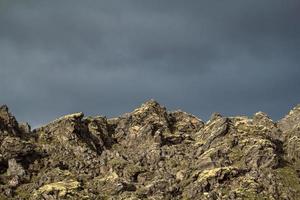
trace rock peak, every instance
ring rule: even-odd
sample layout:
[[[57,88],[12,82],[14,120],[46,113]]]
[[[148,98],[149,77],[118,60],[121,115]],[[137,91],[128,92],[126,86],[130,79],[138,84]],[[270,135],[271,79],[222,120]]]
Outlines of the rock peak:
[[[291,114],[299,113],[300,111],[300,104],[297,105],[291,109],[291,110],[288,115],[293,115]]]
[[[166,108],[162,106],[156,101],[153,99],[151,99],[143,103],[140,107],[136,108],[133,112],[134,114],[149,113],[155,112],[156,113],[166,113]]]
[[[291,130],[295,127],[299,125],[300,123],[300,104],[299,104],[293,108],[285,117],[280,120],[279,119],[278,126],[285,132]]]
[[[151,99],[145,102],[141,105],[141,108],[152,108],[161,107],[159,103],[155,100],[153,99]]]
[[[222,118],[222,115],[219,113],[216,112],[212,113],[212,114],[209,121],[213,121],[217,119]]]
[[[77,112],[79,113],[74,113],[63,116],[57,119],[57,121],[63,120],[66,119],[82,119],[84,117],[84,113],[82,112]]]
[[[9,111],[9,109],[7,105],[4,105],[0,106],[0,129],[5,129],[6,126],[6,129],[10,129],[6,131],[10,132],[9,133],[14,135],[19,133],[19,129],[17,120],[15,118]]]
[[[0,108],[1,111],[4,112],[9,112],[9,109],[7,105],[1,105]]]

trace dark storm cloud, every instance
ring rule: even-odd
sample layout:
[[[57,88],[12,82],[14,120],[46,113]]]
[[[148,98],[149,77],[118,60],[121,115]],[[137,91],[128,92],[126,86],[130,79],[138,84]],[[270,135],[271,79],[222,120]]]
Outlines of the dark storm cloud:
[[[300,37],[299,14],[300,4],[299,0],[229,1],[199,1],[159,0],[145,1],[139,0],[81,1],[77,0],[51,1],[16,1],[0,0],[0,102],[8,104],[19,120],[28,120],[35,126],[48,121],[60,115],[77,111],[83,111],[87,114],[100,114],[112,116],[127,112],[149,98],[154,98],[171,109],[179,108],[207,119],[211,112],[218,111],[226,115],[243,114],[250,115],[259,110],[267,111],[273,118],[278,119],[294,105],[300,102],[300,65]]]

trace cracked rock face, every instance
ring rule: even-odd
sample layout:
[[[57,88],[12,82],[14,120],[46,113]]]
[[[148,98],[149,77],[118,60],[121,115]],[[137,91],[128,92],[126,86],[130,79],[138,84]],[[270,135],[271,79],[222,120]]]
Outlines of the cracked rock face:
[[[116,118],[108,119],[102,116],[90,117],[84,117],[83,113],[77,113],[61,117],[46,125],[32,131],[27,123],[18,123],[15,117],[10,114],[7,106],[0,106],[0,199],[112,199],[129,199],[133,200],[144,199],[160,199],[164,200],[183,199],[226,200],[245,199],[298,200],[300,196],[300,106],[296,107],[279,122],[273,122],[264,112],[259,112],[250,117],[243,116],[225,117],[215,113],[208,122],[204,122],[198,118],[182,111],[169,112],[154,100],[150,100],[131,112]]]

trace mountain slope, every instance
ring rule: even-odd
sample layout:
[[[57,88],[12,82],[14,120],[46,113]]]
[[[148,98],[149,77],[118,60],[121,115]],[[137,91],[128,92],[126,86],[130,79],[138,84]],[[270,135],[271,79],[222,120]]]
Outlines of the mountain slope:
[[[19,124],[15,118],[9,112],[6,106],[0,107],[0,199],[155,199],[209,199],[213,200],[222,199],[300,199],[300,106],[295,107],[288,115],[278,122],[273,122],[265,113],[259,112],[251,117],[240,116],[234,117],[224,117],[219,114],[213,114],[209,121],[205,122],[190,114],[181,111],[169,112],[152,99],[132,112],[123,115],[117,118],[108,119],[102,116],[92,117],[85,117],[81,112],[62,117],[42,127],[31,131],[29,124]]]

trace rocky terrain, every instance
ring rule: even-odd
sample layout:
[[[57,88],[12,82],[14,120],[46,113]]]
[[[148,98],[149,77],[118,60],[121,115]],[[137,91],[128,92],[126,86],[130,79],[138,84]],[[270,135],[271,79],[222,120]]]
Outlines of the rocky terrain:
[[[168,200],[179,199],[228,200],[249,199],[293,200],[300,199],[300,106],[295,107],[284,118],[277,122],[272,121],[265,113],[259,112],[250,117],[243,116],[229,117],[224,117],[217,113],[213,114],[210,120],[205,122],[194,116],[181,111],[169,112],[155,101],[150,100],[132,112],[116,118],[108,119],[102,116],[90,117],[84,117],[83,113],[76,113],[62,117],[42,127],[32,130],[28,124],[19,123],[10,113],[6,105],[0,107],[0,200],[19,199],[97,199],[101,200],[114,199],[134,200],[143,199],[159,199]]]

